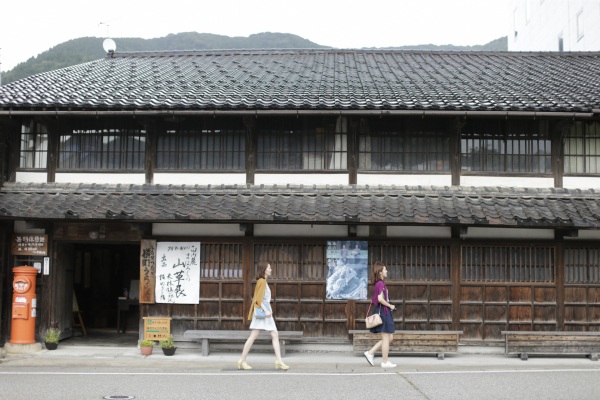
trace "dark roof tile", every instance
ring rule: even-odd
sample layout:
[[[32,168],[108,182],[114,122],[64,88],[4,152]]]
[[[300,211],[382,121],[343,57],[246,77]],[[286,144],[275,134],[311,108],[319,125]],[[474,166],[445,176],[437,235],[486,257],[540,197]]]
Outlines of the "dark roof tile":
[[[172,109],[196,110],[231,109],[346,109],[473,111],[514,111],[589,112],[600,107],[600,99],[597,94],[600,83],[600,58],[598,53],[435,52],[425,51],[320,49],[316,50],[254,50],[115,53],[110,57],[32,76],[0,87],[0,108],[27,108]]]

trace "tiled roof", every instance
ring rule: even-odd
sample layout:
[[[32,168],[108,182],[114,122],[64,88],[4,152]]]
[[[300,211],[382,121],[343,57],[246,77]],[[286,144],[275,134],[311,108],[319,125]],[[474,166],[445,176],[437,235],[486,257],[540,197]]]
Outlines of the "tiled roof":
[[[32,76],[0,87],[0,110],[38,110],[42,108],[81,110],[316,110],[399,110],[589,112],[600,109],[600,53],[446,52],[374,50],[325,50],[188,51],[172,52],[118,53],[103,59]]]
[[[68,219],[91,220],[130,220],[150,222],[186,221],[221,222],[264,222],[283,221],[303,223],[424,224],[434,225],[507,226],[600,228],[600,190],[534,189],[492,187],[481,188],[457,187],[283,186],[195,186],[131,185],[33,184],[6,183],[0,190],[0,219],[14,218],[63,220]]]

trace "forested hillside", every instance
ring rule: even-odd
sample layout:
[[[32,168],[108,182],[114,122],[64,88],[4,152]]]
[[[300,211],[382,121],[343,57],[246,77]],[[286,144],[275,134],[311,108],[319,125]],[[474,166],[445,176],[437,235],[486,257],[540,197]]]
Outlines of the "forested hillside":
[[[117,52],[124,51],[161,51],[184,50],[220,49],[279,49],[302,48],[327,48],[293,34],[265,32],[251,35],[247,37],[231,37],[205,33],[189,32],[169,35],[165,37],[151,39],[131,38],[114,38],[117,45]],[[21,63],[11,70],[2,73],[1,81],[3,85],[32,75],[102,58],[106,55],[102,45],[105,38],[85,37],[67,41]],[[419,50],[460,50],[483,51],[507,51],[507,37],[502,37],[485,45],[477,46],[445,46],[427,45],[392,47],[396,49]]]

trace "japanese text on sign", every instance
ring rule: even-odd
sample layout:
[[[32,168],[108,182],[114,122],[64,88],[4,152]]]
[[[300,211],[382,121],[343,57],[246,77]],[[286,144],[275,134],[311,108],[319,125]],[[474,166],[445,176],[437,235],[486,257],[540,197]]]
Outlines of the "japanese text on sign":
[[[11,254],[14,255],[32,255],[47,256],[47,241],[48,235],[42,234],[15,234],[12,239]]]
[[[158,242],[157,245],[155,297],[157,303],[199,304],[200,275],[200,242]]]

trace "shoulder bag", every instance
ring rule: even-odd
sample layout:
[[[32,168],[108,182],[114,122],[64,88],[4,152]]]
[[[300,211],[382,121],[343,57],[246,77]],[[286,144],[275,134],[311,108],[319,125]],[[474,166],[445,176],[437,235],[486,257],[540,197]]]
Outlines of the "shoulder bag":
[[[365,320],[366,327],[369,329],[373,328],[382,324],[383,323],[380,314],[381,307],[380,306],[379,313],[375,314],[369,315],[372,303],[371,303],[367,312]]]
[[[254,312],[256,318],[258,319],[262,319],[266,318],[266,314],[264,310],[260,307],[255,307]]]

